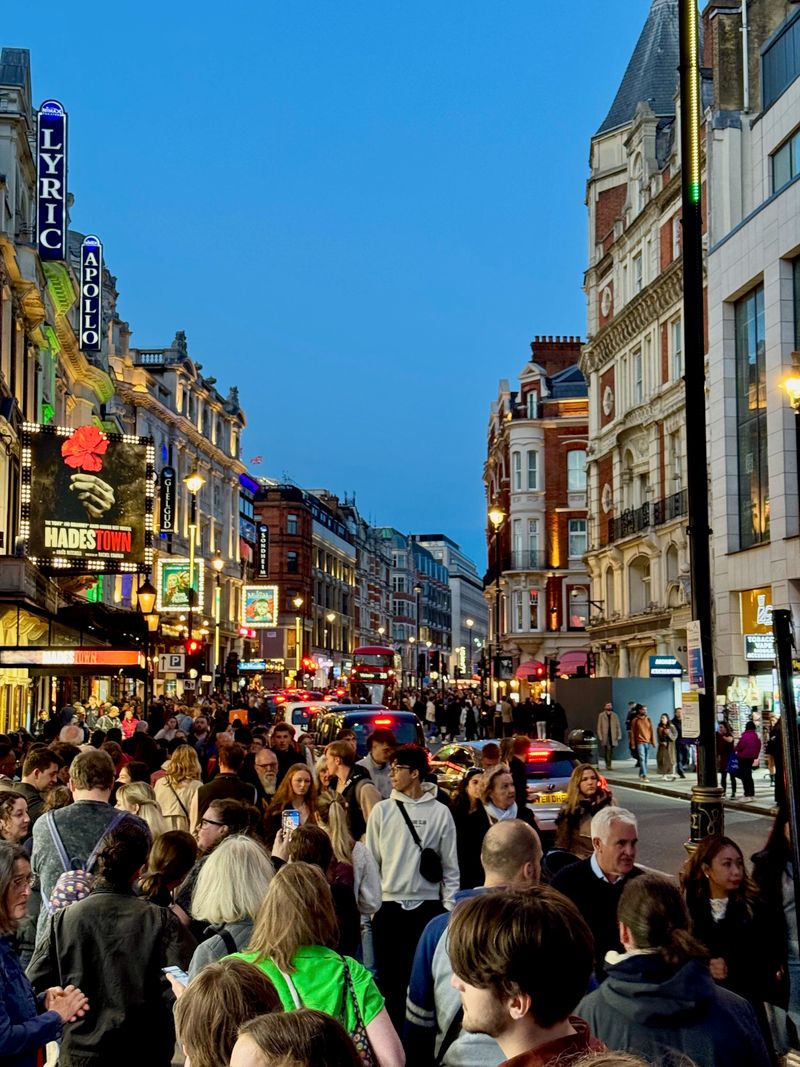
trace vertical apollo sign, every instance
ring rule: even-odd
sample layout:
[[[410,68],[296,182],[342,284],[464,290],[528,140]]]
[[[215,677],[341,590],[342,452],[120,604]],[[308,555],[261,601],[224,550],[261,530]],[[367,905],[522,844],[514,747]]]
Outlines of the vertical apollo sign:
[[[101,350],[102,280],[102,261],[103,253],[101,241],[96,236],[90,235],[83,240],[81,248],[80,309],[80,348],[85,352],[96,352]]]
[[[38,111],[37,142],[37,236],[39,255],[42,260],[65,260],[67,256],[67,113],[58,101],[48,100],[43,103]]]

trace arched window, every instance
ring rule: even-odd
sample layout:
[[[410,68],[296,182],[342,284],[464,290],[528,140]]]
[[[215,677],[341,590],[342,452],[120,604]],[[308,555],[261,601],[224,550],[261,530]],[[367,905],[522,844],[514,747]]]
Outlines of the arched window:
[[[629,564],[629,614],[636,614],[645,611],[651,601],[650,582],[650,561],[648,557],[640,555]]]
[[[665,567],[666,579],[668,583],[676,581],[678,577],[678,549],[674,544],[670,544],[667,549],[665,555]]]

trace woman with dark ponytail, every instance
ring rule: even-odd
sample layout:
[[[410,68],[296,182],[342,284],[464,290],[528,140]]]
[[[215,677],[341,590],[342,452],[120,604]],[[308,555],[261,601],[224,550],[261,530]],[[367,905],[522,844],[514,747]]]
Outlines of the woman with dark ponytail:
[[[99,853],[98,875],[90,895],[52,914],[27,972],[35,990],[57,985],[80,984],[93,1009],[63,1033],[58,1067],[85,1067],[89,1064],[146,1064],[150,1067],[170,1067],[175,1046],[175,1031],[169,986],[162,969],[169,966],[188,967],[194,944],[173,912],[134,895],[133,889],[147,862],[150,841],[147,831],[137,822],[126,818],[106,837]]]
[[[622,893],[617,913],[623,953],[610,952],[606,957],[607,981],[583,999],[575,1011],[608,1047],[636,1053],[649,1062],[659,1062],[667,1053],[685,1052],[698,1067],[767,1067],[771,1063],[753,1007],[743,999],[716,984],[709,973],[707,950],[690,932],[690,921],[678,883],[662,875],[648,872],[629,882]]]
[[[152,903],[167,907],[173,904],[175,891],[183,882],[197,859],[197,844],[193,836],[186,831],[180,830],[170,830],[155,838],[148,857],[146,868],[139,880],[137,892]]]

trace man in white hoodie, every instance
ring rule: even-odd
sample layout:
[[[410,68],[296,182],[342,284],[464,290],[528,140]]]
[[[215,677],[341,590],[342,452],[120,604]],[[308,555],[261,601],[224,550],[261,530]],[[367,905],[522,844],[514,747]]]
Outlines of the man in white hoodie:
[[[383,904],[372,920],[374,947],[379,985],[385,997],[387,1010],[398,1032],[402,1032],[407,988],[416,947],[425,926],[436,914],[452,909],[459,884],[455,826],[449,809],[436,799],[436,786],[424,780],[428,772],[427,753],[417,745],[400,746],[392,757],[390,772],[392,791],[389,798],[375,805],[367,820],[367,844],[375,859],[381,875]],[[420,872],[421,849],[431,849],[440,857],[443,874],[441,882],[430,882]]]

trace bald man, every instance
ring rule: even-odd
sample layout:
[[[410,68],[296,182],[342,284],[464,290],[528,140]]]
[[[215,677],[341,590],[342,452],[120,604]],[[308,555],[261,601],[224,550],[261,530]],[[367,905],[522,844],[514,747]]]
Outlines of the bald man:
[[[459,992],[451,985],[452,969],[447,949],[447,928],[452,912],[433,918],[425,928],[416,951],[407,998],[404,1040],[409,1062],[436,1062],[446,1066],[457,1064],[461,1067],[495,1067],[505,1058],[497,1042],[486,1035],[464,1032],[461,1028],[463,1013]],[[481,862],[485,873],[484,886],[457,892],[456,902],[498,889],[530,887],[539,883],[543,850],[538,835],[528,824],[518,820],[507,820],[494,824],[485,835],[481,851]]]

